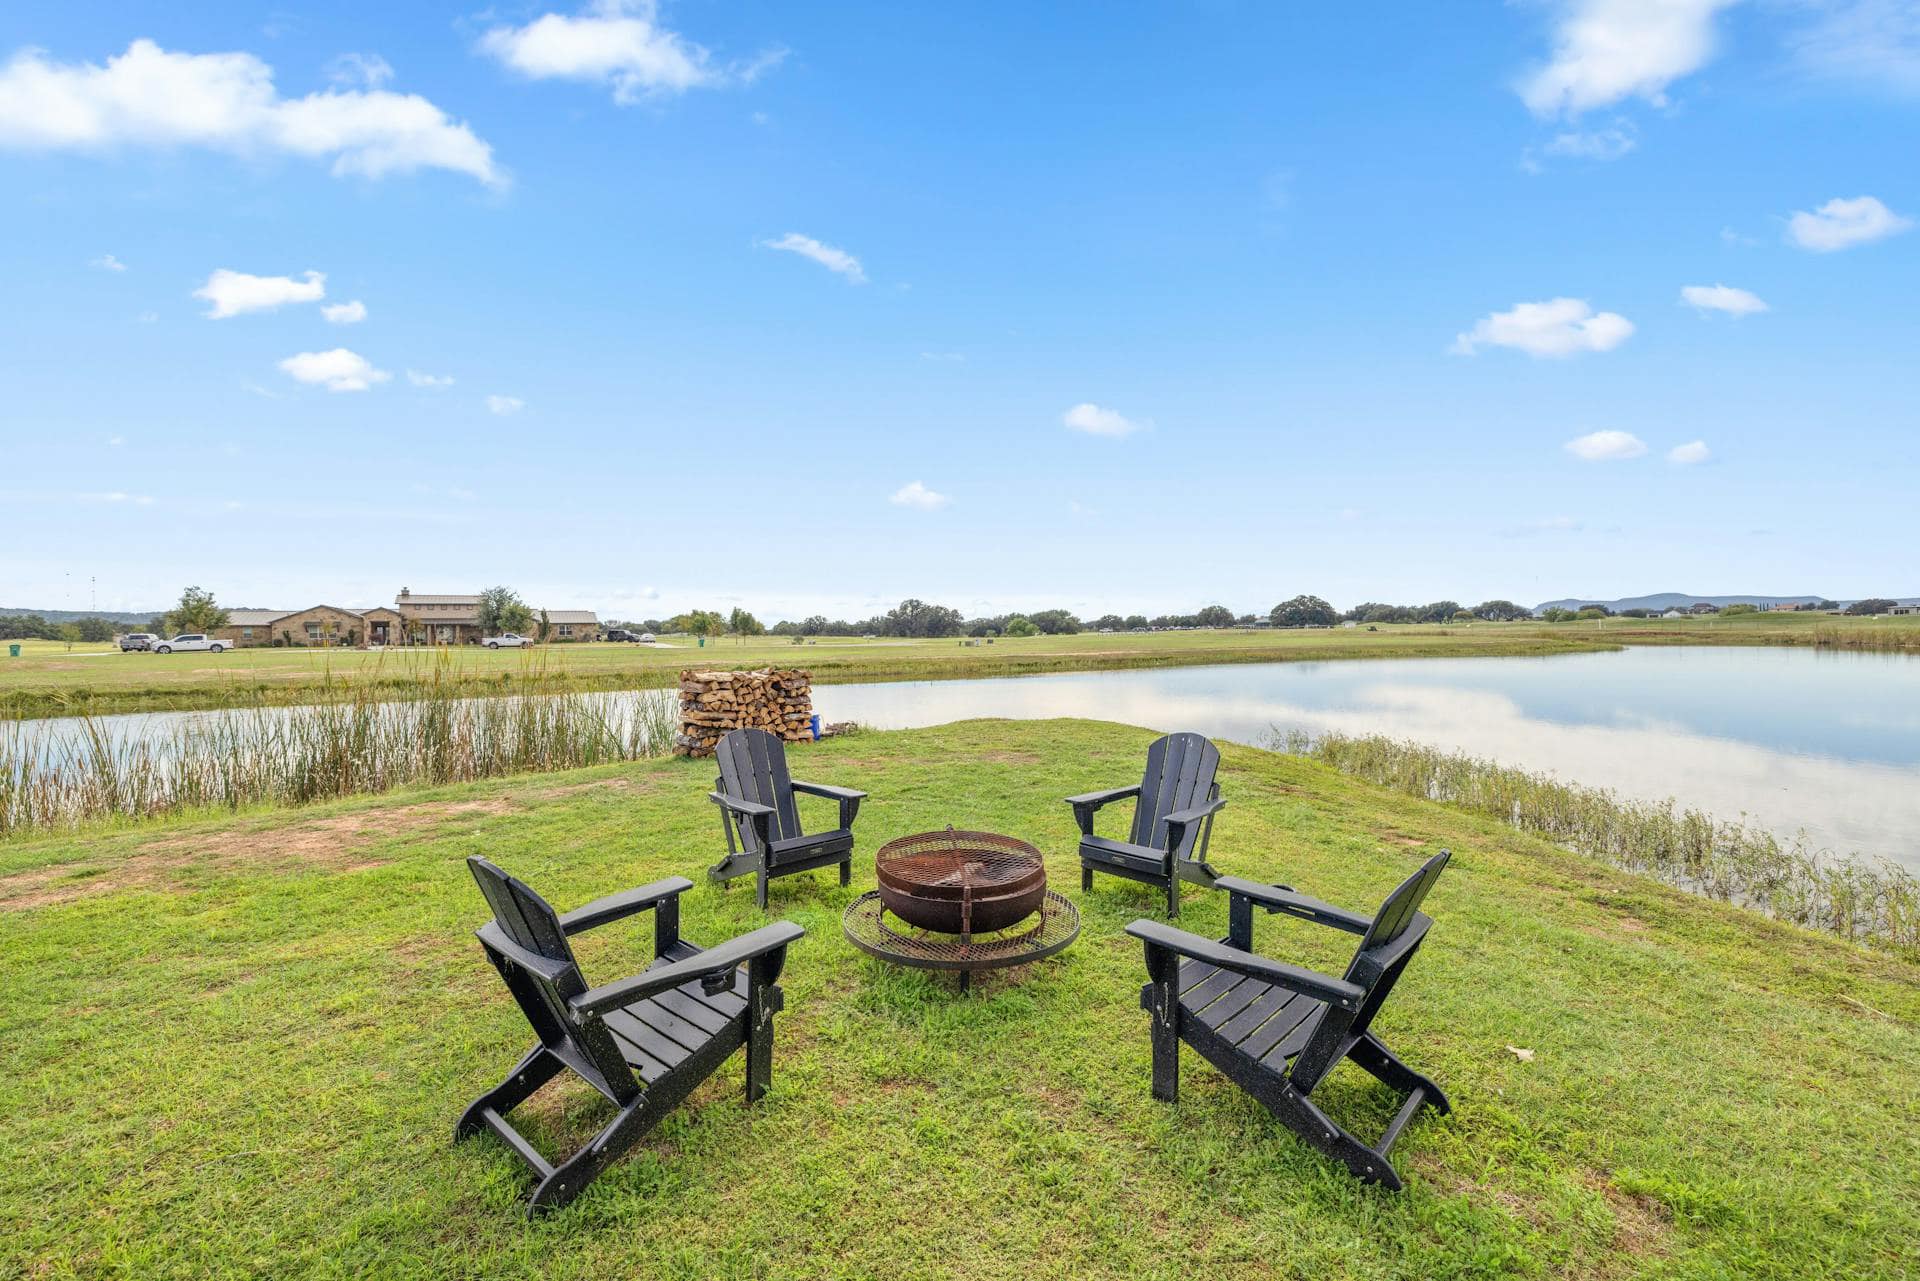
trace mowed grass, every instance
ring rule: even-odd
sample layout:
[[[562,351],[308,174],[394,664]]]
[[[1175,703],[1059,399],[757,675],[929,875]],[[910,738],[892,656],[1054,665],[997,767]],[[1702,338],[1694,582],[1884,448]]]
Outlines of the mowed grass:
[[[472,936],[486,912],[461,860],[482,852],[566,906],[672,873],[694,877],[719,853],[708,762],[649,761],[1,847],[0,1276],[650,1278],[1907,1277],[1920,1231],[1920,968],[1619,873],[1484,819],[1371,787],[1307,760],[1227,746],[1213,859],[1224,868],[1367,910],[1438,846],[1456,853],[1427,906],[1438,923],[1377,1025],[1387,1042],[1449,1090],[1455,1113],[1416,1119],[1393,1154],[1408,1190],[1366,1188],[1311,1152],[1190,1051],[1177,1107],[1151,1099],[1141,951],[1123,925],[1154,910],[1149,890],[1107,879],[1080,893],[1067,795],[1136,778],[1148,732],[1095,722],[986,722],[846,737],[795,750],[797,773],[867,789],[852,889],[823,872],[775,882],[772,912],[806,927],[784,976],[773,1093],[746,1109],[738,1056],[569,1209],[529,1226],[521,1212],[530,1177],[492,1138],[449,1142],[460,1108],[512,1067],[530,1033]],[[1081,904],[1083,935],[1057,959],[956,992],[949,979],[883,967],[843,941],[837,921],[886,838],[952,823],[1017,833],[1045,851],[1053,883]],[[581,1141],[611,1115],[598,1096],[575,1082],[540,1094],[515,1117],[548,1150]],[[749,888],[700,885],[684,897],[685,933],[708,944],[763,923]],[[1263,916],[1257,942],[1266,954],[1328,968],[1343,962],[1348,936]],[[589,981],[607,981],[644,964],[652,929],[645,917],[583,937]],[[1350,1065],[1323,1086],[1324,1104],[1368,1138],[1385,1127],[1393,1101]],[[1217,937],[1225,932],[1225,897],[1188,888],[1182,924]]]
[[[1475,624],[1326,630],[1206,631],[1006,638],[970,646],[952,638],[931,640],[821,638],[803,646],[784,638],[717,639],[700,649],[691,638],[675,637],[656,647],[621,644],[557,644],[521,651],[464,646],[429,650],[360,651],[347,649],[259,648],[227,652],[162,655],[52,642],[24,642],[21,658],[0,658],[0,718],[250,705],[263,699],[288,702],[346,698],[369,686],[406,698],[431,672],[472,685],[474,693],[508,692],[535,674],[543,686],[595,690],[666,686],[685,667],[749,668],[788,665],[810,669],[820,682],[985,677],[1077,670],[1343,658],[1553,654],[1612,647],[1583,635],[1527,625]]]

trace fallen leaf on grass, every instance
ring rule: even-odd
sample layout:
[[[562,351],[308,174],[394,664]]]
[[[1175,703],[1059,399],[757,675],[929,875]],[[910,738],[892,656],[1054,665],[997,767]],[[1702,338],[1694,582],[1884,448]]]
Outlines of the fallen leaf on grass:
[[[1509,1045],[1505,1047],[1519,1060],[1523,1062],[1531,1062],[1535,1056],[1535,1051]]]

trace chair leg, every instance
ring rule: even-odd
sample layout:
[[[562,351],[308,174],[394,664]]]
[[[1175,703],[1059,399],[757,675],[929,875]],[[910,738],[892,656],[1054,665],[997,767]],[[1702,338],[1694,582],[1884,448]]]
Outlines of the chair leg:
[[[1090,892],[1093,887],[1094,872],[1091,867],[1083,863],[1081,869],[1081,888],[1083,892]]]
[[[1169,1103],[1177,1102],[1179,1081],[1178,994],[1175,984],[1180,959],[1171,953],[1149,946],[1147,960],[1152,983],[1147,996],[1147,1006],[1150,1017],[1150,1039],[1152,1055],[1152,1094],[1156,1098]]]
[[[1390,1162],[1347,1132],[1289,1082],[1281,1082],[1272,1087],[1250,1091],[1279,1120],[1310,1146],[1339,1161],[1363,1181],[1379,1183],[1394,1191],[1404,1186]]]
[[[851,857],[839,863],[839,882],[842,887],[850,886],[851,879]]]
[[[1180,911],[1180,882],[1178,877],[1172,874],[1170,869],[1166,888],[1167,912],[1169,919],[1177,919]]]
[[[563,1062],[543,1046],[535,1046],[509,1076],[493,1089],[477,1098],[462,1115],[455,1128],[454,1141],[458,1142],[486,1128],[481,1114],[489,1109],[503,1116],[528,1098],[563,1070]]]
[[[1420,1090],[1425,1091],[1425,1103],[1443,1114],[1451,1112],[1450,1104],[1441,1088],[1428,1077],[1410,1068],[1394,1054],[1370,1031],[1352,1046],[1347,1055],[1356,1064],[1385,1084],[1404,1095]]]
[[[768,905],[768,896],[769,876],[768,871],[763,865],[756,874],[756,905],[760,910],[765,911]]]
[[[644,1093],[625,1107],[595,1138],[572,1157],[554,1168],[536,1187],[529,1201],[527,1212],[529,1218],[563,1207],[575,1199],[610,1162],[623,1154],[657,1122],[667,1109],[657,1107],[649,1110],[647,1097]]]
[[[754,982],[750,963],[746,1037],[746,1100],[750,1105],[765,1096],[771,1085],[774,1033],[774,1015],[783,1003],[778,989],[765,982]]]

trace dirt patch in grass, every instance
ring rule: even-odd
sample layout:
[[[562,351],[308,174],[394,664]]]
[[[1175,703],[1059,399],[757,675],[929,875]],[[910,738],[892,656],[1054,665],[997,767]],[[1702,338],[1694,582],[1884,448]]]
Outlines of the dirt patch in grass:
[[[519,807],[503,798],[381,807],[306,820],[280,828],[245,827],[175,836],[143,845],[109,868],[94,864],[60,864],[0,877],[0,911],[18,911],[61,904],[104,893],[132,889],[187,890],[181,872],[264,871],[294,874],[315,869],[347,874],[381,866],[392,860],[371,854],[370,847],[399,835],[433,827],[448,819],[510,813]]]
[[[1428,844],[1428,840],[1391,829],[1375,832],[1381,840],[1405,847],[1421,847]]]
[[[982,752],[978,758],[987,763],[1011,765],[1040,765],[1043,759],[1036,753],[995,749]]]

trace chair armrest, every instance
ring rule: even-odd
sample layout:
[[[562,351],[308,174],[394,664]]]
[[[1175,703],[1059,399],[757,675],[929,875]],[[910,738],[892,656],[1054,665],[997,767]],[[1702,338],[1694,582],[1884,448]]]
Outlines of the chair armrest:
[[[653,968],[639,975],[588,990],[569,999],[569,1006],[580,1016],[596,1016],[710,975],[725,973],[761,955],[781,950],[804,935],[805,931],[793,922],[780,920],[681,961]]]
[[[549,959],[526,949],[511,940],[496,922],[491,921],[475,933],[486,949],[497,957],[503,959],[549,983],[556,982],[573,967],[566,962]]]
[[[1127,932],[1145,942],[1150,949],[1156,947],[1275,985],[1348,1010],[1357,1009],[1367,992],[1356,984],[1309,969],[1275,961],[1179,929],[1157,921],[1142,918],[1126,926]]]
[[[1094,819],[1096,811],[1107,804],[1129,797],[1138,796],[1142,786],[1136,785],[1070,797],[1065,800],[1073,809],[1076,822],[1084,836],[1094,836]]]
[[[1263,885],[1237,877],[1220,877],[1214,887],[1241,899],[1260,904],[1270,913],[1280,913],[1362,935],[1372,926],[1373,918],[1348,911],[1280,886]]]
[[[676,875],[642,887],[598,898],[560,917],[561,928],[569,936],[655,908],[660,903],[692,888],[692,881]]]
[[[794,791],[837,801],[840,809],[839,826],[844,829],[850,829],[857,816],[860,804],[869,795],[863,791],[791,779],[790,785]]]
[[[1217,797],[1205,803],[1186,810],[1163,816],[1162,822],[1168,829],[1167,849],[1176,851],[1183,843],[1188,828],[1212,816],[1226,805],[1226,799]]]
[[[709,791],[708,798],[714,803],[735,813],[750,817],[771,816],[775,811],[773,807],[732,797],[718,791]]]

